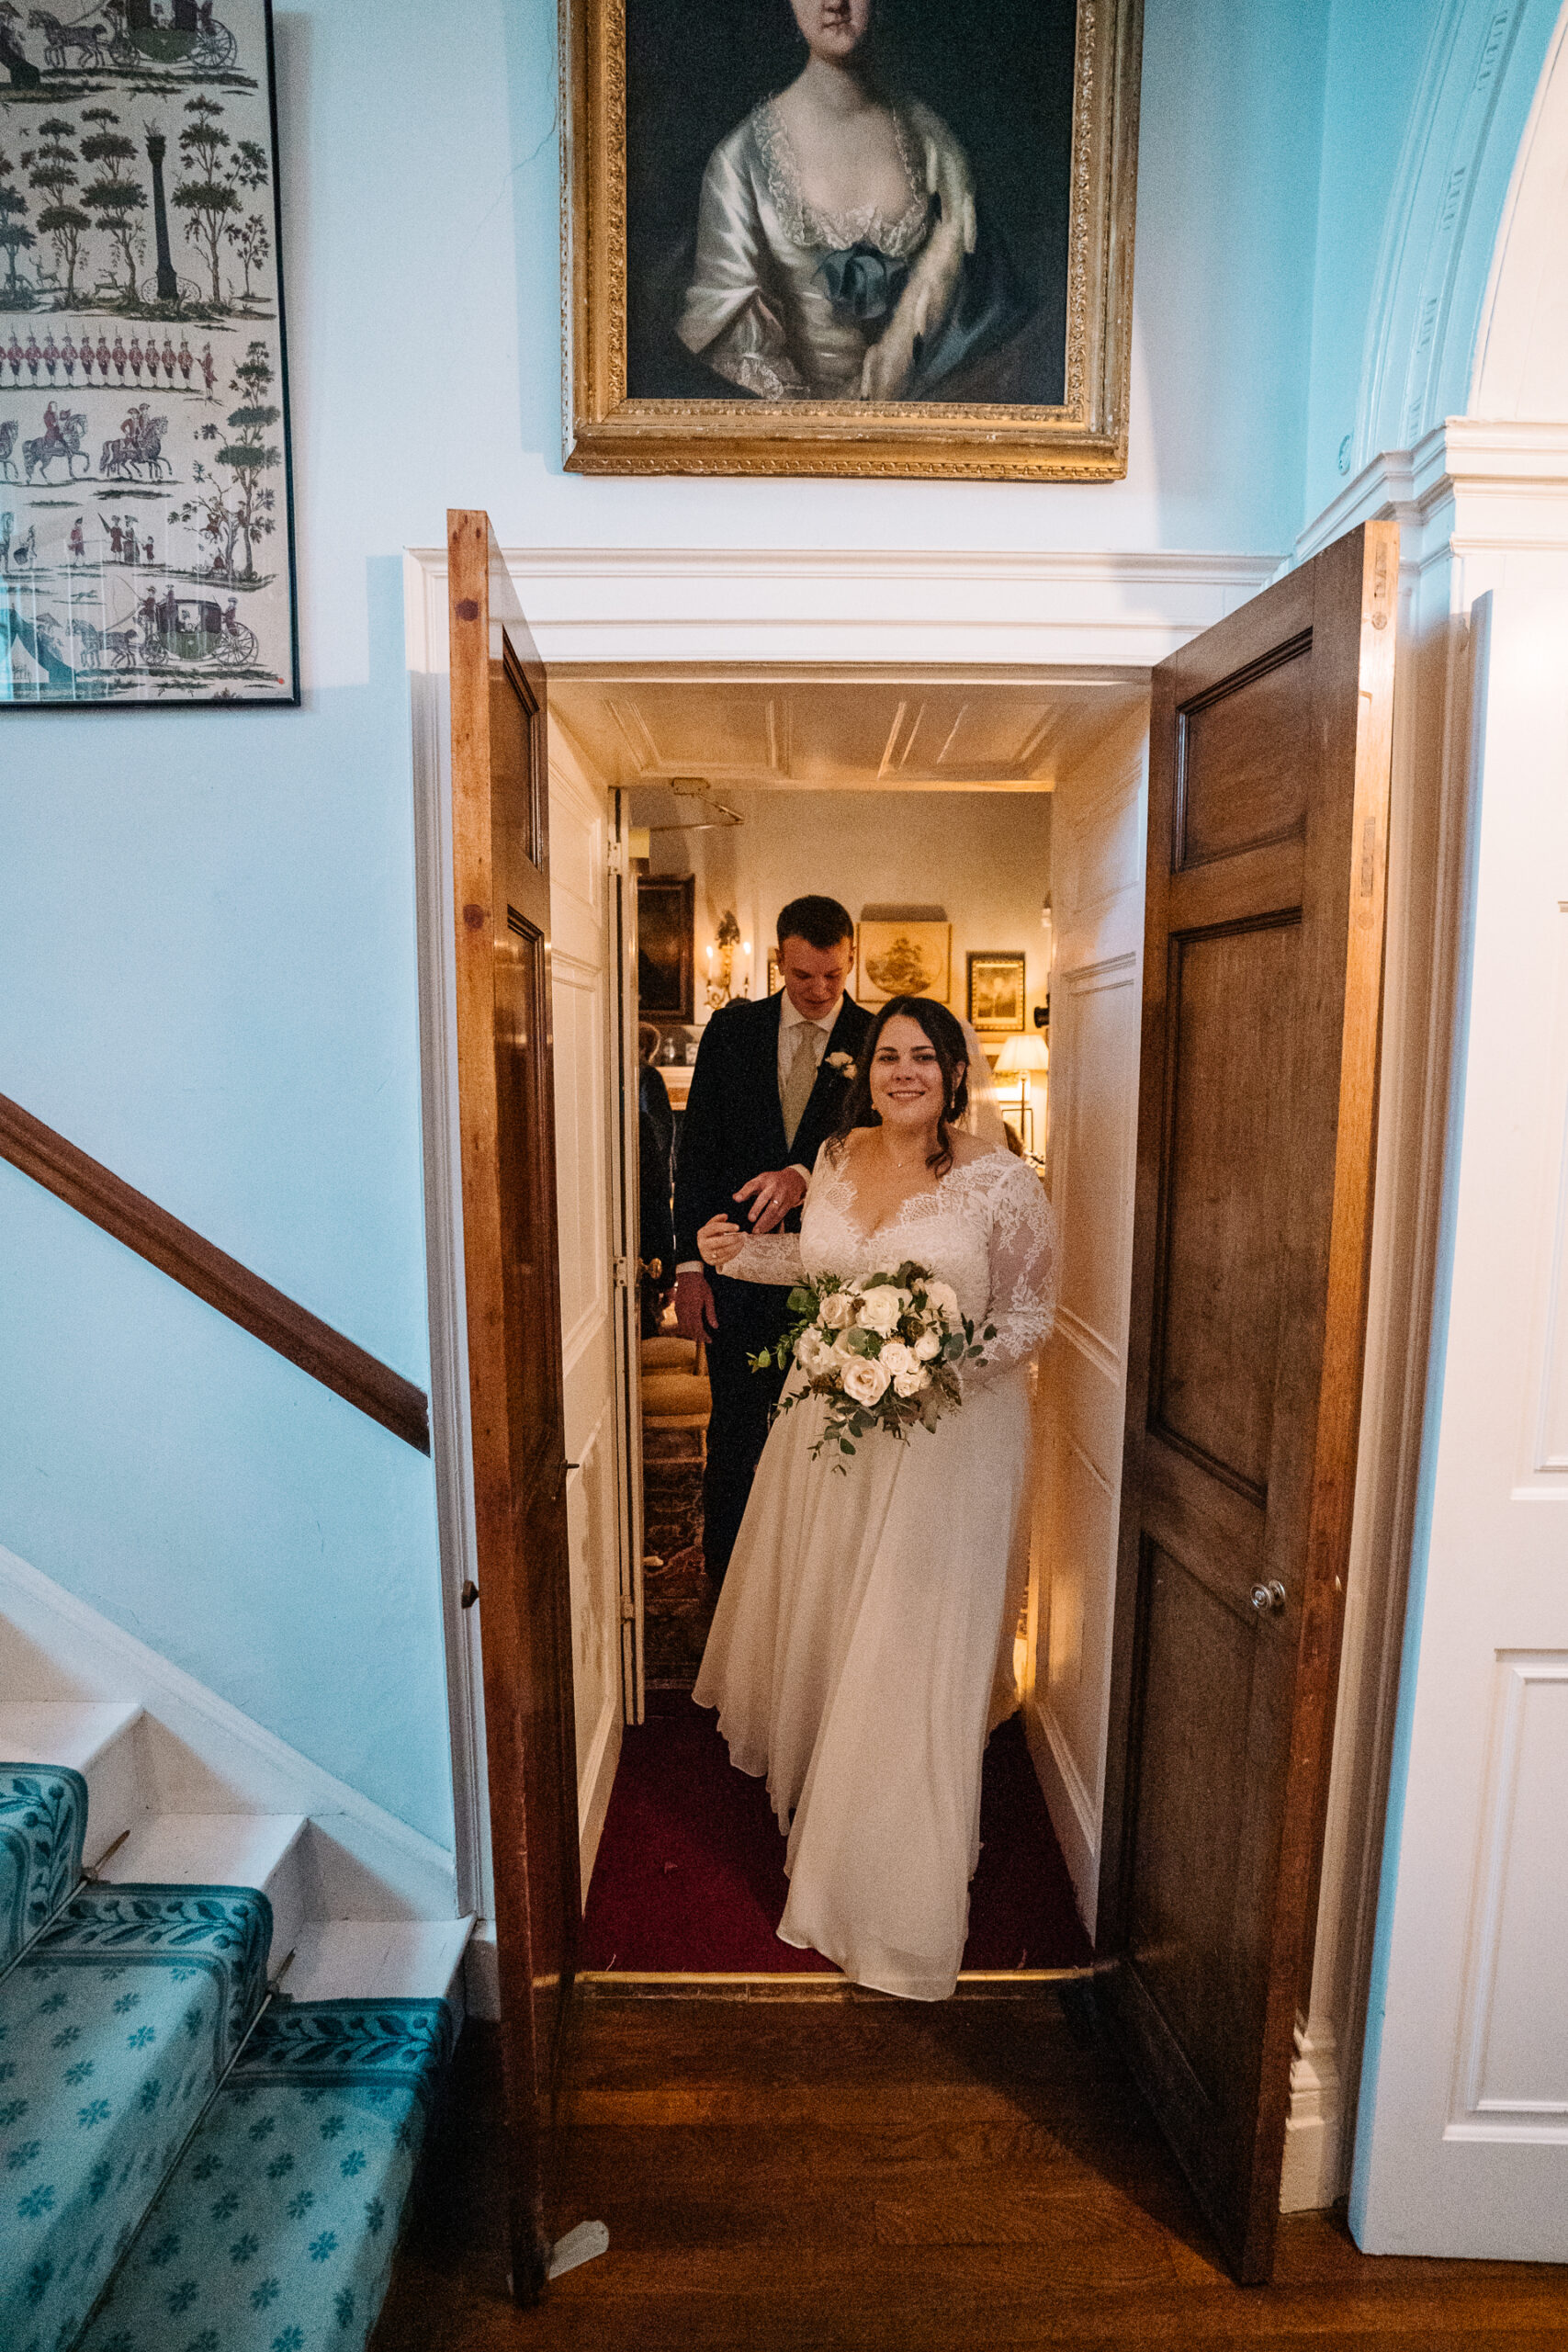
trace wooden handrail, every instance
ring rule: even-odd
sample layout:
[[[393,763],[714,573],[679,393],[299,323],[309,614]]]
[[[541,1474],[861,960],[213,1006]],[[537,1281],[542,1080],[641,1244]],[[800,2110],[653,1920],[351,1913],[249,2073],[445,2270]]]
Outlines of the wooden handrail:
[[[8,1098],[0,1094],[0,1157],[208,1304],[420,1452],[430,1453],[428,1405],[424,1392],[187,1227]]]

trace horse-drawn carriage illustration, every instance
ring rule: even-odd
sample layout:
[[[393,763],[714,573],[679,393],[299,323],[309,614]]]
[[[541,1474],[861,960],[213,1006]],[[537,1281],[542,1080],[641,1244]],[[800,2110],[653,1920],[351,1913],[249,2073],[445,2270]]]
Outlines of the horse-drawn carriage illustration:
[[[237,617],[237,598],[230,597],[226,607],[211,597],[180,596],[171,588],[160,598],[149,591],[140,608],[142,660],[156,670],[178,662],[215,661],[224,668],[243,668],[254,662],[258,653],[258,639],[253,630]]]
[[[212,0],[104,0],[104,5],[67,22],[42,6],[30,9],[28,28],[44,34],[44,61],[51,70],[102,68],[107,62],[124,70],[149,63],[163,65],[184,64],[197,70],[220,70],[234,63],[238,44],[228,27],[214,17]]]
[[[126,68],[146,62],[164,64],[183,63],[200,70],[222,69],[233,64],[238,47],[231,29],[214,17],[212,0],[107,0],[104,13],[113,21],[109,55],[116,65]]]

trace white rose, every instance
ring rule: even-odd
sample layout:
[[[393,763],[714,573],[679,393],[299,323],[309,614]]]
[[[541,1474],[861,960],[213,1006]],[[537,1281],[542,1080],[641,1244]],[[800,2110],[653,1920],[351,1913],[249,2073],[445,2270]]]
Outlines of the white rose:
[[[842,1388],[856,1403],[867,1407],[875,1405],[889,1385],[889,1376],[879,1361],[857,1356],[846,1365],[842,1376]]]
[[[939,1281],[931,1281],[925,1286],[930,1306],[946,1319],[955,1324],[961,1319],[959,1302],[956,1293],[948,1283]]]
[[[841,1331],[854,1322],[860,1304],[858,1295],[853,1290],[843,1289],[825,1295],[821,1302],[818,1319],[826,1329]]]
[[[921,1334],[913,1343],[912,1353],[920,1363],[929,1363],[940,1353],[942,1340],[934,1334],[928,1331]]]
[[[807,1329],[798,1337],[795,1351],[797,1362],[809,1378],[818,1376],[829,1367],[833,1351],[815,1329]]]
[[[909,1370],[897,1373],[895,1376],[893,1385],[897,1395],[903,1398],[914,1397],[923,1393],[930,1386],[930,1377],[917,1363]],[[882,1360],[886,1363],[886,1354]]]
[[[895,1382],[901,1376],[918,1371],[918,1361],[913,1350],[902,1342],[889,1340],[883,1347],[878,1360]]]
[[[908,1293],[894,1285],[884,1284],[869,1288],[865,1293],[861,1306],[860,1319],[863,1327],[886,1336],[893,1331],[910,1304]]]

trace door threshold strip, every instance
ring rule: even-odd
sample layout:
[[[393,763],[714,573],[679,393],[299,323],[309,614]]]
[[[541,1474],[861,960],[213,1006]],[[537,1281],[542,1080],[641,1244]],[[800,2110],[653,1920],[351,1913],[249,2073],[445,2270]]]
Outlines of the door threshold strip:
[[[574,1982],[584,1999],[601,1999],[625,1994],[644,1998],[784,2001],[884,2001],[900,1997],[852,1983],[836,1972],[666,1972],[616,1970],[579,1972]],[[987,1999],[1035,1996],[1045,1987],[1089,1980],[1102,1972],[1103,1964],[1090,1963],[1075,1967],[964,1972],[960,1974],[953,1997]]]

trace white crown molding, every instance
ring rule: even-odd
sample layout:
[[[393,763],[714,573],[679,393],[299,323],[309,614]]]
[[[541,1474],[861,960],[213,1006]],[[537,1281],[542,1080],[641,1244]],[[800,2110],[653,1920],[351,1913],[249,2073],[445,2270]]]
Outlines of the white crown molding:
[[[453,1856],[337,1778],[9,1550],[0,1545],[0,1625],[6,1635],[4,1681],[19,1686],[7,1694],[39,1699],[120,1701],[143,1707],[154,1783],[165,1812],[304,1814],[310,1823],[309,1916],[321,1918],[453,1918],[459,1914]]]
[[[551,666],[578,673],[650,663],[830,667],[838,676],[865,666],[1092,673],[1088,684],[1133,680],[1263,587],[1279,569],[1279,556],[1177,550],[1144,553],[828,549],[554,548],[502,551],[542,658]],[[444,548],[409,548],[409,562],[432,578],[445,577]]]

